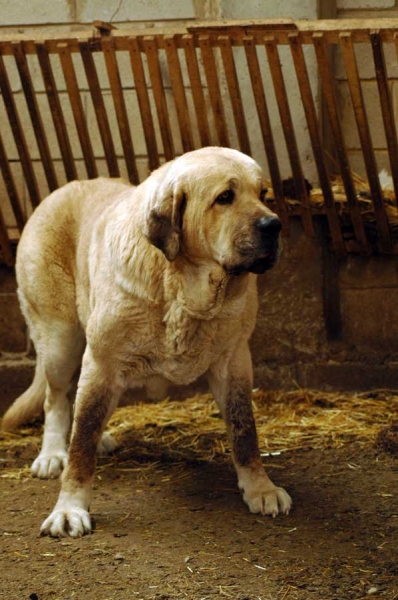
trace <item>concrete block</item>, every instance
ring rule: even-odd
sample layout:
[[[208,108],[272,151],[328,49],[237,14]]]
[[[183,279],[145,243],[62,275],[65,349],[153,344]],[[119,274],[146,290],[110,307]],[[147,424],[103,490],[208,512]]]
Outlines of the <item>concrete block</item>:
[[[291,236],[283,241],[283,249],[278,263],[275,268],[258,279],[260,304],[256,327],[251,340],[254,364],[275,362],[288,364],[305,357],[307,359],[324,351],[326,337],[323,313],[322,292],[321,251],[317,243],[303,234],[299,222],[293,222]]]
[[[240,0],[220,0],[221,18],[248,19],[259,18],[263,19],[272,18],[314,19],[319,18],[317,3],[310,0],[291,0],[288,4],[282,3],[278,0],[269,0],[265,2],[262,0],[247,0],[243,2]]]
[[[378,90],[376,82],[364,82],[362,86],[365,106],[367,113],[373,145],[374,149],[382,149],[386,148],[386,140],[381,110]],[[343,129],[347,149],[360,149],[361,147],[355,117],[353,110],[348,84],[344,82],[339,82],[336,89],[338,101],[341,124]]]
[[[194,4],[193,0],[176,0],[170,4],[161,0],[130,0],[120,3],[119,0],[76,0],[77,17],[77,21],[81,23],[89,23],[95,20],[102,20],[110,22],[131,21],[138,21],[191,19],[195,18]]]
[[[297,365],[297,383],[300,387],[328,391],[368,391],[374,389],[398,389],[398,365],[381,365],[367,364],[351,362],[352,363],[337,363],[321,364],[317,363],[313,364],[309,363]]]
[[[343,324],[343,332],[344,340],[356,346],[359,352],[366,354],[369,349],[375,352],[383,353],[387,356],[398,353],[398,323],[395,316],[397,292],[395,287],[390,288],[360,289],[341,289],[341,308]]]
[[[350,255],[340,264],[339,282],[341,289],[348,290],[379,290],[383,288],[398,288],[398,257],[386,256],[363,257]]]
[[[74,1],[69,0],[53,0],[49,2],[46,0],[35,0],[34,5],[27,5],[25,0],[3,0],[0,3],[0,22],[2,26],[23,25],[36,25],[70,23],[75,21]]]
[[[0,352],[24,352],[27,347],[27,335],[25,322],[19,308],[17,297],[15,293],[0,293]]]
[[[395,0],[336,0],[337,9],[343,10],[344,9],[365,9],[369,10],[373,9],[376,10],[388,8],[391,8],[395,6]]]

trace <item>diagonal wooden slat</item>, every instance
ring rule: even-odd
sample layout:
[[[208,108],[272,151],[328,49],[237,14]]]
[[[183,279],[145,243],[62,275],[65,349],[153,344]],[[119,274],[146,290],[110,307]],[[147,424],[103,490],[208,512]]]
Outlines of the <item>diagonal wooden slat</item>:
[[[172,160],[175,156],[175,151],[170,122],[164,87],[159,62],[158,50],[155,37],[151,36],[147,36],[143,38],[143,45],[147,59],[150,78],[152,86],[154,97],[159,123],[163,146],[164,153],[166,160]]]
[[[188,74],[190,82],[197,122],[197,126],[202,146],[209,146],[211,142],[211,138],[204,93],[204,87],[202,83],[200,73],[194,40],[192,35],[184,35],[181,40],[181,45],[184,49]]]
[[[43,78],[45,84],[45,88],[56,133],[63,161],[65,171],[68,181],[77,180],[77,174],[67,128],[56,85],[49,56],[45,45],[41,43],[36,43],[36,50]]]
[[[83,155],[88,177],[91,179],[98,177],[98,172],[87,125],[87,121],[78,85],[75,69],[73,63],[69,46],[64,43],[60,43],[57,47],[61,63],[70,102]]]
[[[304,229],[309,236],[313,236],[315,232],[309,207],[308,195],[301,163],[290,109],[277,47],[274,36],[264,36],[264,42],[270,71],[284,134],[291,167],[297,193],[301,203],[301,216]]]
[[[0,206],[0,263],[3,262],[8,266],[14,266],[14,259],[10,243],[8,236],[7,231],[5,220],[2,211]]]
[[[120,173],[116,154],[110,126],[96,68],[91,50],[88,42],[84,41],[80,41],[79,46],[82,59],[96,116],[100,135],[104,150],[109,173],[110,177],[119,177]]]
[[[117,60],[112,42],[108,39],[102,38],[102,49],[104,54],[107,71],[115,107],[120,135],[129,178],[132,183],[138,184],[139,180],[129,122]]]
[[[288,37],[303,105],[305,113],[315,161],[326,208],[330,232],[335,252],[340,256],[344,256],[346,252],[333,195],[332,188],[326,166],[320,133],[320,129],[307,67],[302,46],[297,33],[290,33]]]
[[[213,49],[210,40],[209,36],[199,36],[199,45],[202,57],[204,69],[209,90],[209,94],[213,115],[215,127],[220,145],[228,147],[230,143],[223,102]]]
[[[330,64],[327,53],[324,37],[320,32],[313,35],[313,42],[319,68],[319,72],[323,94],[328,114],[337,157],[344,186],[353,226],[357,241],[362,253],[369,253],[369,248],[363,222],[361,216],[359,206],[357,200],[355,187],[353,182],[338,113]]]
[[[174,36],[164,36],[163,40],[167,59],[169,72],[177,114],[182,144],[184,152],[190,151],[194,149],[192,128],[189,116],[189,111],[183,81],[179,56]]]
[[[289,231],[289,222],[286,204],[283,195],[282,183],[276,151],[269,113],[268,107],[264,90],[256,47],[252,37],[244,37],[243,40],[253,93],[255,101],[264,145],[267,157],[268,163],[276,204],[278,215],[282,222],[284,235],[287,235]]]
[[[247,129],[246,121],[237,73],[230,38],[227,36],[219,36],[218,41],[221,50],[221,54],[231,103],[232,107],[234,120],[241,151],[249,155],[251,154],[251,149],[249,137]]]
[[[384,252],[391,253],[393,248],[388,221],[377,169],[366,109],[363,96],[353,42],[350,34],[344,33],[340,35],[340,43],[348,81],[350,93],[359,135],[369,184],[375,213],[377,227],[379,235],[379,240],[380,250]]]
[[[25,136],[23,127],[19,116],[7,73],[3,58],[0,54],[0,88],[13,135],[27,186],[32,204],[32,206],[37,206],[40,201],[40,196],[38,186]]]
[[[48,186],[50,191],[55,190],[58,186],[57,178],[55,172],[53,161],[51,155],[43,121],[39,108],[35,92],[24,49],[22,45],[18,43],[13,43],[12,48],[14,55],[28,109],[39,151],[40,156],[45,173]],[[35,196],[34,183],[26,179],[32,198],[32,191]]]
[[[26,220],[25,217],[17,189],[6,152],[0,130],[0,168],[10,201],[13,212],[19,232],[22,232]]]
[[[159,165],[159,155],[156,138],[155,127],[153,121],[148,91],[146,83],[141,53],[137,37],[128,37],[130,59],[141,117],[143,128],[144,136],[148,153],[148,161],[150,170],[156,169]]]

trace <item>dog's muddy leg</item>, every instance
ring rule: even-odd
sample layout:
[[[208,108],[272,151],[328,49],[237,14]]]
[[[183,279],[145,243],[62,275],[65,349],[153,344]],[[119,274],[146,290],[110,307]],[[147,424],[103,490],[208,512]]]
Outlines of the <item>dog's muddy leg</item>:
[[[119,399],[120,391],[109,385],[103,368],[96,364],[91,356],[90,349],[87,347],[83,360],[83,365],[78,387],[72,433],[67,465],[63,473],[61,491],[56,505],[52,513],[44,522],[41,528],[41,533],[57,537],[68,535],[78,537],[91,531],[91,522],[88,510],[91,496],[91,487],[97,460],[97,447],[104,428]]]
[[[233,454],[233,459],[237,474],[239,487],[243,494],[243,498],[251,512],[275,516],[279,513],[288,513],[292,503],[291,498],[283,488],[275,486],[266,473],[261,460],[251,400],[252,388],[252,368],[250,352],[246,342],[232,358],[228,370],[225,369],[225,364],[214,365],[209,375],[209,383],[216,401],[225,420]]]
[[[44,404],[45,420],[42,447],[38,456],[32,464],[31,471],[33,476],[41,478],[54,478],[59,476],[67,461],[67,437],[70,429],[71,413],[71,406],[67,395],[68,389],[74,374],[80,363],[84,347],[84,337],[80,329],[62,322],[52,322],[50,331],[42,331],[37,346],[37,350],[43,366],[46,382],[46,395]]]

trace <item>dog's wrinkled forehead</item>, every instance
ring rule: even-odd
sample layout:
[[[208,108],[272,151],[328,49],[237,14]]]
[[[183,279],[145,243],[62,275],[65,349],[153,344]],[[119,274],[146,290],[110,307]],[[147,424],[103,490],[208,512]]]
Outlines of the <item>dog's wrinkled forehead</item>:
[[[175,161],[169,173],[169,177],[181,186],[187,194],[202,195],[207,193],[211,190],[222,190],[229,187],[232,181],[236,187],[244,186],[258,188],[264,176],[260,167],[253,159],[236,150],[224,148],[203,148],[203,149],[188,153],[182,156]]]

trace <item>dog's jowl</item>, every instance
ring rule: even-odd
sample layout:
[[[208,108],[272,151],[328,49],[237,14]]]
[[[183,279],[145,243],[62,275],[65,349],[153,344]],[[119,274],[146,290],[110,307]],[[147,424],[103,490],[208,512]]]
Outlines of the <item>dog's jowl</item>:
[[[42,534],[81,536],[92,529],[88,510],[97,449],[113,450],[113,439],[102,432],[124,389],[147,386],[152,396],[165,394],[169,383],[185,385],[205,374],[226,423],[240,488],[251,512],[269,514],[288,513],[292,504],[289,495],[270,480],[262,467],[251,404],[252,366],[248,340],[254,328],[257,309],[256,275],[272,267],[277,259],[280,221],[264,204],[264,181],[260,167],[250,158],[235,150],[212,147],[190,152],[162,166],[137,188],[119,180],[103,179],[69,183],[46,198],[30,218],[21,238],[16,261],[20,303],[38,355],[34,382],[3,417],[3,429],[13,429],[44,409],[45,425],[42,449],[32,465],[32,475],[43,478],[56,478],[63,470],[61,491],[54,510],[42,525]],[[72,413],[68,393],[80,369],[69,449],[68,438]]]

